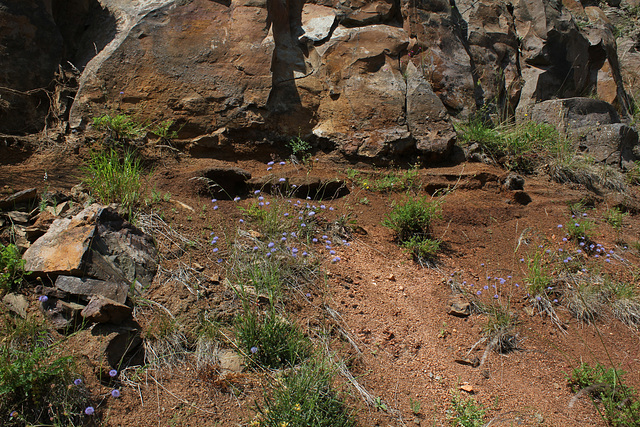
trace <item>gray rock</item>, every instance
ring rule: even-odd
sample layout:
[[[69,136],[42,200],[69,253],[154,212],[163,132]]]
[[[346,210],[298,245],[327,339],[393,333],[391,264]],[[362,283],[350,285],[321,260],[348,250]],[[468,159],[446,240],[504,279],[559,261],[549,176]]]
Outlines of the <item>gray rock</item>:
[[[100,211],[97,221],[97,231],[91,245],[91,250],[87,257],[85,271],[86,276],[96,278],[110,282],[131,284],[137,281],[145,287],[150,285],[156,273],[158,264],[158,253],[152,237],[146,234],[125,220],[111,207],[106,207]],[[119,302],[121,302],[118,298],[112,298]]]
[[[69,332],[73,330],[81,324],[81,318],[80,314],[84,307],[83,305],[58,299],[50,299],[45,302],[41,302],[41,309],[49,321],[55,329],[63,333]]]
[[[90,322],[103,323],[112,323],[119,324],[131,316],[132,308],[111,299],[98,295],[92,297],[86,307],[82,310],[81,314],[83,318]]]
[[[620,118],[614,107],[608,103],[597,99],[576,97],[576,98],[555,99],[538,103],[531,108],[531,121],[550,124],[564,132],[586,127],[591,127],[616,123],[620,123]]]
[[[121,282],[109,282],[101,280],[88,278],[80,278],[72,276],[65,276],[61,275],[56,279],[55,286],[58,289],[73,295],[80,296],[87,300],[96,295],[102,296],[122,304],[126,302],[128,291],[128,284]]]
[[[27,212],[13,211],[9,211],[7,215],[13,223],[24,224],[28,224],[28,223],[30,219],[30,214]]]
[[[590,126],[575,130],[572,134],[578,142],[580,150],[586,152],[598,162],[627,169],[633,167],[638,158],[635,153],[639,151],[638,136],[637,131],[633,128],[621,123],[615,123],[596,126]]]
[[[91,341],[86,350],[91,356],[93,360],[104,361],[103,366],[98,365],[99,373],[105,376],[110,368],[121,370],[124,366],[137,365],[142,365],[144,362],[144,351],[142,347],[143,341],[140,332],[140,327],[134,321],[123,325],[117,325],[102,323],[96,324],[91,330],[91,336],[86,338]]]
[[[521,175],[514,173],[509,173],[503,184],[506,190],[523,190],[525,181]]]
[[[36,188],[32,188],[23,190],[16,193],[1,200],[0,201],[0,209],[12,208],[19,204],[32,202],[36,199],[38,194]]]
[[[3,302],[8,309],[22,318],[26,318],[27,314],[28,303],[24,295],[13,293],[7,293],[3,298]]]

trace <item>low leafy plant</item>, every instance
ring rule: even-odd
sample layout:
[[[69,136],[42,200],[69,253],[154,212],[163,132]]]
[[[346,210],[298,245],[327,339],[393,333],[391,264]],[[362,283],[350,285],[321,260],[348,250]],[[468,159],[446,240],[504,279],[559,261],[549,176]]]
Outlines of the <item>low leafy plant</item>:
[[[132,216],[134,207],[142,200],[142,167],[140,161],[133,151],[125,151],[122,157],[116,150],[112,149],[92,153],[85,170],[88,177],[84,180],[92,192],[104,204],[120,203],[123,210]]]
[[[484,419],[486,411],[482,404],[477,403],[472,397],[465,398],[456,393],[452,393],[451,404],[451,408],[447,412],[451,427],[481,427],[485,425]]]
[[[301,427],[306,426],[329,427],[352,427],[356,425],[355,421],[336,391],[332,388],[332,374],[323,364],[309,361],[292,370],[280,379],[274,381],[271,390],[265,392],[264,403],[256,405],[257,413],[256,417],[250,425],[265,427]]]
[[[120,143],[127,142],[140,137],[144,134],[146,127],[137,122],[130,116],[126,114],[120,114],[114,115],[106,114],[99,117],[94,118],[92,124],[95,129],[106,132],[108,139]]]
[[[171,126],[172,127],[176,121],[168,119],[160,122],[151,127],[151,132],[162,140],[166,142],[171,140],[177,138],[178,134],[177,130],[171,130]]]
[[[238,317],[236,324],[236,333],[240,347],[251,357],[251,361],[260,366],[275,369],[294,366],[309,357],[311,348],[310,343],[297,326],[279,315],[272,307],[264,315],[250,308],[246,307],[244,313]]]
[[[588,393],[602,418],[611,425],[616,426],[635,427],[640,426],[640,405],[634,389],[625,385],[622,379],[624,372],[613,368],[607,368],[599,363],[592,367],[583,362],[579,367],[573,369],[568,379],[569,386],[573,392],[582,393]]]
[[[440,249],[441,242],[440,241],[417,235],[413,235],[409,240],[404,241],[401,245],[414,256],[414,258],[420,262],[431,262],[436,256]]]
[[[22,258],[16,245],[12,244],[5,246],[0,243],[0,292],[6,292],[19,289],[18,288],[22,285],[25,274],[24,268],[25,262]]]
[[[4,324],[6,334],[0,353],[0,412],[3,418],[3,425],[81,425],[84,418],[83,410],[88,406],[88,396],[83,386],[74,384],[74,369],[71,357],[55,355],[51,349],[47,332],[43,325],[29,319],[9,319],[5,317]]]
[[[611,226],[618,232],[622,229],[623,221],[626,216],[628,216],[628,212],[622,212],[618,207],[614,207],[607,210],[604,215],[605,221]]]
[[[589,219],[585,217],[580,217],[576,216],[576,217],[567,222],[564,229],[568,236],[575,241],[582,241],[589,242],[593,241],[592,232],[596,225]]]
[[[310,143],[304,140],[299,137],[296,137],[289,140],[287,144],[291,151],[294,156],[300,156],[303,161],[308,159],[310,155],[310,151],[312,147]]]

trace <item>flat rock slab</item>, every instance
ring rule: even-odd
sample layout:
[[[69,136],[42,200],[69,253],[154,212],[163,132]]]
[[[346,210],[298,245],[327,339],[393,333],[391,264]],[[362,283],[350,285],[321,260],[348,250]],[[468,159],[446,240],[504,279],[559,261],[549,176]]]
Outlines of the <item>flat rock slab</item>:
[[[23,255],[25,262],[25,270],[40,274],[81,274],[84,260],[96,231],[96,218],[102,209],[99,205],[94,204],[70,219],[59,219],[54,221],[48,231],[31,245]]]
[[[97,295],[110,299],[120,304],[125,304],[128,292],[128,284],[120,282],[119,283],[87,278],[82,278],[71,276],[58,276],[55,283],[55,287],[67,293],[83,297],[87,299]]]
[[[4,296],[2,301],[8,309],[16,314],[22,318],[26,318],[27,314],[28,303],[24,295],[12,293],[9,293]]]
[[[36,199],[37,197],[37,188],[31,188],[29,189],[23,190],[16,193],[1,200],[0,201],[0,209],[12,208],[16,205],[23,203],[27,203]]]
[[[98,295],[91,298],[91,299],[87,306],[81,312],[82,317],[91,322],[102,323],[110,323],[119,324],[131,316],[132,308],[111,299]]]

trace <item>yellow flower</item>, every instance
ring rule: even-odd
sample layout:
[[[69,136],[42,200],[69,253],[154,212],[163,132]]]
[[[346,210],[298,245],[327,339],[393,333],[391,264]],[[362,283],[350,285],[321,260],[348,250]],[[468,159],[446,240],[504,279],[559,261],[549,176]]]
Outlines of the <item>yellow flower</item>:
[[[284,421],[280,423],[280,427],[288,427],[289,425],[289,423],[288,422],[284,422]]]
[[[294,406],[294,410],[299,411],[301,411],[301,407],[299,403],[298,403]]]

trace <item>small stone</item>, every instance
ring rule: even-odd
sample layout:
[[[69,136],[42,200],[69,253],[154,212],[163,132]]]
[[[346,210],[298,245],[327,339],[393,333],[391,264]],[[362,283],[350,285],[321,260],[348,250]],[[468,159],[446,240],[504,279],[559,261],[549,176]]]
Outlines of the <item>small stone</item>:
[[[193,266],[196,271],[200,272],[204,271],[205,267],[200,264],[196,262],[195,262]]]
[[[391,274],[386,278],[390,281],[395,282],[396,280],[396,278],[394,274]]]
[[[37,197],[37,188],[31,188],[16,193],[1,200],[0,201],[0,209],[4,209],[13,207],[18,204],[23,203],[29,202]]]
[[[9,293],[4,296],[2,302],[6,305],[8,309],[22,318],[26,318],[27,312],[28,303],[24,295],[13,293]]]
[[[405,286],[399,286],[399,291],[403,292],[405,288],[403,287]]]
[[[7,213],[7,215],[11,220],[14,223],[22,224],[26,224],[30,221],[30,217],[29,213],[25,212],[16,211],[12,211]]]
[[[534,316],[535,312],[533,308],[531,307],[524,307],[524,309],[525,313],[531,317]]]
[[[467,383],[463,383],[459,388],[461,390],[466,392],[470,394],[474,394],[475,391],[471,385]]]
[[[450,298],[449,303],[449,309],[448,314],[453,315],[459,317],[466,317],[470,315],[470,304],[461,293]]]
[[[244,358],[239,354],[232,350],[228,349],[220,349],[217,351],[216,358],[217,358],[221,368],[223,371],[240,372],[244,369]]]

